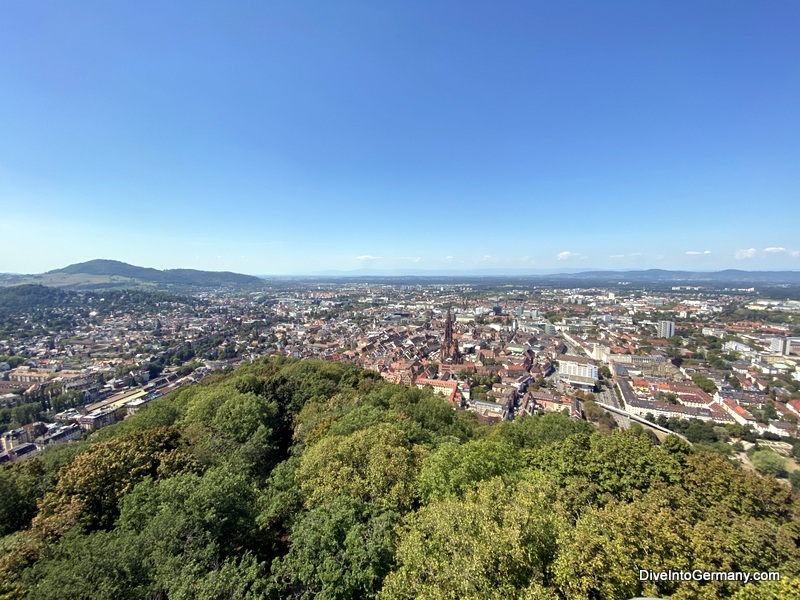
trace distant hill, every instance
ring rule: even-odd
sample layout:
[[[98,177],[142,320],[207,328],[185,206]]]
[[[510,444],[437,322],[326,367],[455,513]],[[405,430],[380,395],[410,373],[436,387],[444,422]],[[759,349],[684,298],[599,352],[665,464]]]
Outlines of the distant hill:
[[[114,276],[145,280],[156,280],[162,278],[163,272],[156,269],[140,267],[119,261],[102,259],[98,259],[70,265],[64,268],[48,271],[45,275],[57,274],[61,273],[70,275],[79,274]]]
[[[167,280],[176,284],[191,285],[209,287],[232,286],[261,286],[264,282],[262,279],[254,276],[239,274],[231,272],[215,272],[187,269],[171,269],[161,272],[166,276]]]
[[[178,269],[162,270],[137,266],[114,260],[97,259],[53,270],[40,275],[22,276],[15,278],[15,283],[38,283],[43,285],[73,289],[100,289],[142,286],[152,288],[196,288],[243,287],[247,288],[260,287],[264,282],[259,277],[228,272],[215,272],[187,269]]]

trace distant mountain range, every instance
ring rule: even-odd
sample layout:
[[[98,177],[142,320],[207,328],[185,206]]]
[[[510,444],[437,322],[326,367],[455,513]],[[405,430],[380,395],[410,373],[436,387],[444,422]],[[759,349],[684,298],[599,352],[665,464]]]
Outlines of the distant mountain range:
[[[787,284],[795,285],[800,284],[800,271],[748,271],[731,269],[713,272],[674,271],[657,269],[635,271],[592,271],[557,275],[561,278],[570,278],[580,280],[592,280],[601,279],[618,281],[639,282],[711,283],[721,284],[734,283]]]
[[[793,288],[800,286],[800,271],[761,271],[727,270],[711,272],[674,271],[657,269],[632,271],[613,271],[595,270],[576,272],[536,272],[528,270],[432,271],[419,270],[390,273],[370,270],[329,272],[314,275],[274,278],[285,280],[340,281],[376,281],[395,282],[404,280],[424,282],[439,281],[476,281],[487,283],[526,281],[542,285],[611,286],[625,282],[633,284],[739,286],[789,286]],[[73,290],[137,288],[159,290],[232,288],[241,289],[260,289],[266,284],[264,278],[229,272],[216,272],[188,269],[175,269],[161,270],[137,266],[119,261],[98,259],[72,265],[37,275],[0,274],[0,286],[24,284],[37,284]]]
[[[675,271],[658,269],[623,271],[598,270],[580,271],[566,271],[550,270],[546,271],[491,269],[465,271],[429,270],[406,270],[388,273],[384,271],[362,269],[355,271],[330,271],[296,278],[303,278],[323,281],[375,279],[386,280],[394,278],[410,279],[485,280],[522,280],[546,283],[557,282],[568,282],[613,285],[623,282],[636,283],[655,283],[681,285],[737,285],[750,284],[773,285],[800,285],[800,271],[760,271],[728,270],[709,272]]]
[[[138,287],[156,289],[189,288],[257,288],[263,286],[264,281],[259,277],[228,272],[215,272],[187,269],[177,269],[161,270],[136,266],[121,261],[98,259],[72,265],[37,275],[0,275],[0,285],[37,284],[68,289],[101,289]]]

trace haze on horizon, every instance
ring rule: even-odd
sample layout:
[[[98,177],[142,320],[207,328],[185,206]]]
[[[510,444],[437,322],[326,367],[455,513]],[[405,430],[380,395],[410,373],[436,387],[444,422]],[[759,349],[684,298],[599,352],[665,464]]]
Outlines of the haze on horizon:
[[[786,0],[767,3],[679,2],[369,2],[174,3],[32,2],[5,4],[0,27],[0,234],[4,243],[0,272],[36,273],[99,257],[155,268],[191,268],[257,274],[294,274],[371,269],[377,272],[577,269],[800,270],[800,129],[799,4]]]

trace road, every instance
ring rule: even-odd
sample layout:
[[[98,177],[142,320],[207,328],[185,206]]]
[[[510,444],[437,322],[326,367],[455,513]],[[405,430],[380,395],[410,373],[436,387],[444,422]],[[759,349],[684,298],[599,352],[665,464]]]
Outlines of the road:
[[[596,394],[597,400],[600,403],[608,405],[618,409],[622,409],[614,391],[603,386],[600,393]]]

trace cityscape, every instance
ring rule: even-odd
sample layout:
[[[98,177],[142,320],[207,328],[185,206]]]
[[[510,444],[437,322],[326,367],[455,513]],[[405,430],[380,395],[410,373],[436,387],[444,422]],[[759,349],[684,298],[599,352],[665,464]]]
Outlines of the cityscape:
[[[480,421],[491,423],[526,415],[566,410],[576,418],[591,418],[610,428],[639,423],[658,433],[668,432],[669,420],[694,420],[719,426],[730,425],[737,435],[725,436],[730,443],[748,436],[765,437],[779,454],[791,458],[791,441],[798,438],[797,419],[800,414],[800,299],[771,299],[751,288],[728,289],[709,286],[660,286],[657,292],[629,284],[606,288],[561,288],[524,283],[496,285],[477,279],[461,283],[409,282],[264,281],[264,291],[209,290],[183,295],[139,296],[124,289],[97,290],[77,299],[73,306],[40,308],[6,315],[0,346],[3,462],[35,455],[50,444],[79,438],[81,433],[117,422],[173,390],[200,381],[204,376],[270,355],[348,363],[377,373],[388,382],[430,388],[446,397],[454,409],[475,412]]]
[[[29,0],[3,3],[0,33],[0,600],[787,600],[800,598],[800,38],[800,3],[648,0],[409,1],[123,2]]]

